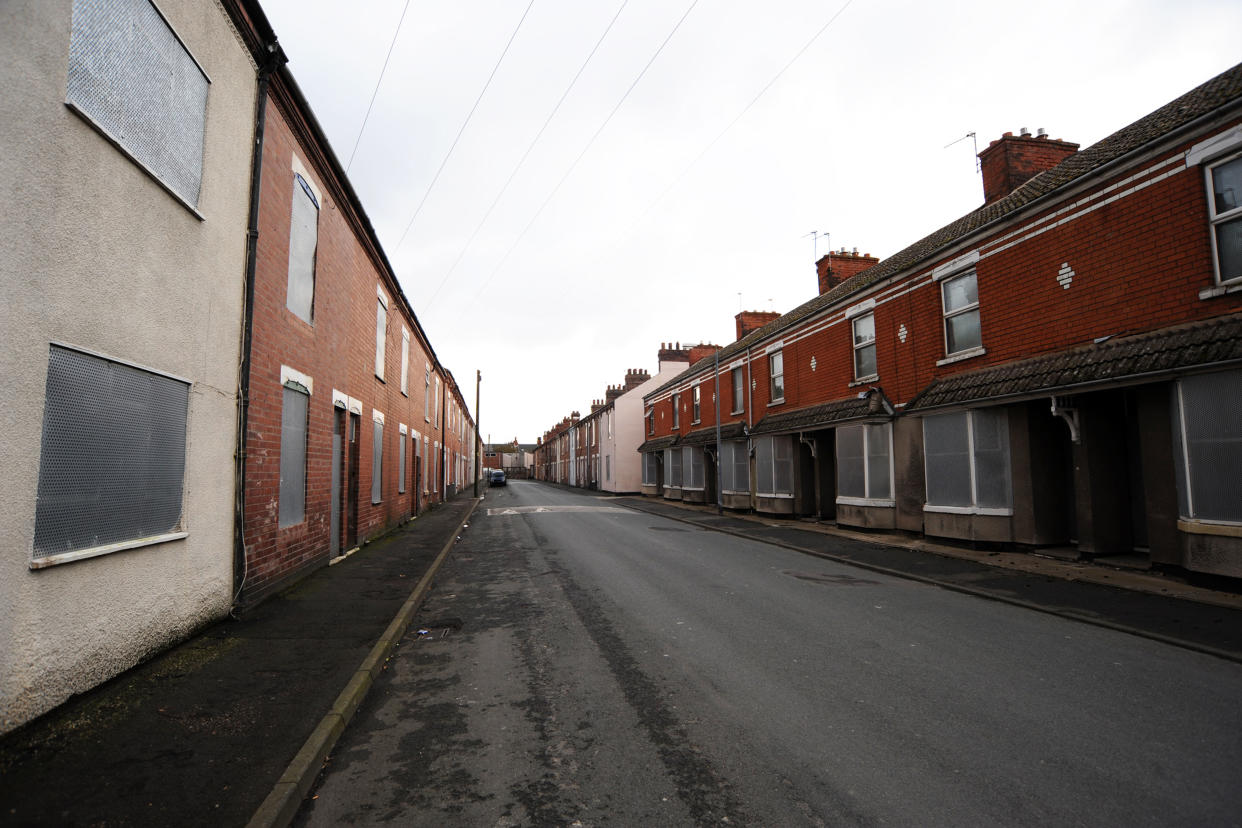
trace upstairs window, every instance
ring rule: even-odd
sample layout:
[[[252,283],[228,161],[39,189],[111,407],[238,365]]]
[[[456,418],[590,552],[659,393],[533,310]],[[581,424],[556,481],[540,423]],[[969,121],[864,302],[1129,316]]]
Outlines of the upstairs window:
[[[982,347],[976,273],[972,270],[961,275],[946,279],[941,284],[945,333],[946,355],[952,355],[971,351]]]
[[[1210,200],[1210,217],[1212,225],[1212,242],[1215,253],[1218,281],[1223,283],[1242,279],[1242,155],[1236,155],[1207,168],[1212,196]]]
[[[425,364],[425,380],[424,403],[424,420],[430,423],[431,387],[431,374],[429,364]]]
[[[777,351],[769,356],[770,382],[770,402],[780,402],[784,400],[785,385],[783,375],[783,351]]]
[[[646,415],[647,425],[647,435],[654,435],[655,431],[655,422],[654,409],[649,409]]]
[[[403,326],[402,331],[401,374],[401,394],[408,396],[409,390],[409,365],[410,343],[410,331]]]
[[[692,419],[694,423],[700,422],[701,408],[701,390],[699,385],[694,385],[692,392],[692,399],[693,415]]]
[[[67,72],[66,103],[154,178],[161,185],[192,209],[197,207],[201,188],[207,99],[209,79],[151,0],[74,0]]]
[[[854,366],[854,375],[856,380],[874,378],[877,374],[874,314],[867,314],[852,319]]]
[[[386,340],[387,299],[380,291],[377,297],[376,349],[375,360],[375,376],[381,380],[384,380]]]
[[[308,182],[299,174],[295,173],[292,201],[287,294],[287,308],[307,323],[311,323],[312,317],[319,209],[318,200]]]
[[[671,428],[675,430],[679,428],[680,396],[679,394],[673,394],[671,399],[672,403],[672,424]]]
[[[740,414],[744,412],[744,381],[743,370],[740,366],[731,370],[732,387],[733,399],[732,414]]]

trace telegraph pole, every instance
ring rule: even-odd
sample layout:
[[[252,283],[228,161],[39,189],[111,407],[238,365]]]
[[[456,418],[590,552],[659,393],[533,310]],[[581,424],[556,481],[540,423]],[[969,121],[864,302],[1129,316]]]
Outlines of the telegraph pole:
[[[479,485],[481,456],[482,450],[480,424],[480,400],[481,370],[476,369],[476,407],[475,414],[476,422],[475,433],[475,458],[474,481],[474,497],[479,498]]]

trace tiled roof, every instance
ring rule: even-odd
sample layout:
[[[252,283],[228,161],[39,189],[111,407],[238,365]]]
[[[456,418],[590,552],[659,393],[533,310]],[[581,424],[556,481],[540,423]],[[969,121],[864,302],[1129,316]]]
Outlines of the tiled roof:
[[[859,418],[874,414],[881,413],[874,410],[870,400],[866,398],[851,397],[847,399],[834,401],[796,410],[767,415],[751,429],[751,435],[809,430],[846,420]]]
[[[1166,375],[1208,365],[1242,361],[1242,313],[1109,340],[1068,351],[1055,353],[935,380],[908,403],[907,411],[923,410],[988,400],[1041,396],[1047,394],[1090,390],[1094,387]]]
[[[1193,121],[1242,98],[1242,64],[1238,64],[1157,110],[1068,158],[1059,165],[1032,178],[1005,197],[971,212],[798,307],[724,348],[718,355],[722,363],[746,351],[748,347],[774,335],[821,310],[838,303],[878,281],[929,261],[940,251],[988,224],[1019,212],[1033,202],[1075,182],[1103,166],[1166,136]],[[658,393],[683,381],[687,375],[707,366],[713,357],[707,357],[651,392]]]
[[[678,438],[677,434],[664,437],[656,438],[646,441],[639,446],[637,450],[640,452],[647,452],[663,450],[672,447],[677,444]]]
[[[693,431],[683,436],[680,441],[679,445],[705,445],[715,443],[717,438],[716,428],[714,426]],[[737,422],[735,423],[721,424],[720,433],[721,440],[734,440],[745,436],[745,428],[743,423]]]

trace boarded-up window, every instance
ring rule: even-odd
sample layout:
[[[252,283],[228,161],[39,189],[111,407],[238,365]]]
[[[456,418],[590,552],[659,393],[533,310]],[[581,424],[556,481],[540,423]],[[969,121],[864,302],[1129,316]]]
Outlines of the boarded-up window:
[[[384,424],[376,419],[373,423],[372,480],[371,501],[374,505],[382,501],[382,473],[383,439]]]
[[[1176,427],[1180,439],[1176,441],[1178,468],[1177,480],[1181,515],[1188,519],[1242,524],[1242,430],[1242,370],[1185,377],[1179,381],[1174,414],[1177,419]]]
[[[68,60],[66,103],[191,208],[198,205],[201,187],[208,78],[150,0],[74,0]]]
[[[283,527],[301,523],[305,518],[307,422],[307,414],[309,397],[301,391],[287,386],[283,388],[279,496],[279,526]]]
[[[43,422],[32,559],[36,562],[53,556],[165,535],[181,529],[189,383],[90,354],[54,345],[50,347]]]
[[[311,187],[300,175],[295,173],[292,201],[287,298],[287,308],[309,324],[312,320],[315,266],[319,209],[318,202]]]
[[[934,507],[1007,509],[1011,505],[1007,419],[1003,409],[956,412],[925,417],[923,421],[927,505]]]

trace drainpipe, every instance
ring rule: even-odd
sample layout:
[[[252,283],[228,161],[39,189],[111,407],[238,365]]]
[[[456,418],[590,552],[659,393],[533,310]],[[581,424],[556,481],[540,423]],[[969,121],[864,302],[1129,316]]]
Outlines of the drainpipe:
[[[259,68],[257,80],[255,127],[249,200],[249,214],[246,239],[246,261],[244,311],[239,376],[238,409],[235,460],[235,503],[234,526],[233,597],[231,612],[236,613],[239,598],[247,576],[247,565],[244,535],[246,468],[246,439],[248,428],[248,414],[253,318],[257,261],[257,249],[260,195],[266,107],[271,77],[287,60],[283,52],[274,40],[266,45],[269,60]]]
[[[721,426],[720,401],[719,348],[717,348],[715,354],[714,370],[715,374],[714,381],[714,395],[716,450],[715,470],[717,511],[719,516],[723,514],[723,504],[720,461],[721,457]]]

